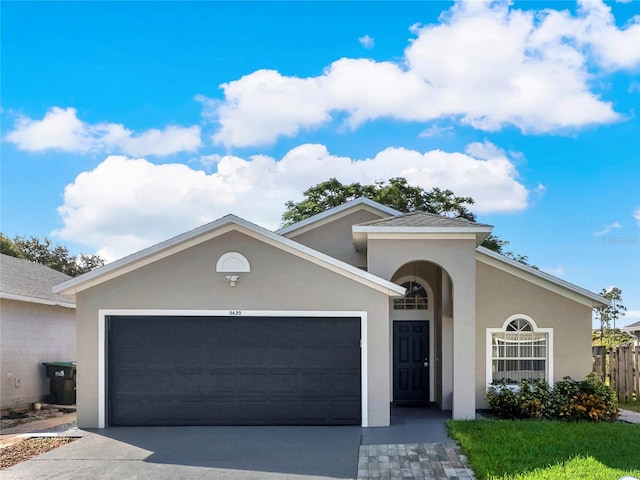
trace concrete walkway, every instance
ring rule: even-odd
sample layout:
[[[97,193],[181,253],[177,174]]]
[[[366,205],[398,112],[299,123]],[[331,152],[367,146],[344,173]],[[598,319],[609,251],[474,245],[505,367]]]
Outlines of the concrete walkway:
[[[640,413],[638,412],[627,410],[620,409],[620,414],[619,419],[620,421],[624,421],[628,423],[631,423],[640,424]]]

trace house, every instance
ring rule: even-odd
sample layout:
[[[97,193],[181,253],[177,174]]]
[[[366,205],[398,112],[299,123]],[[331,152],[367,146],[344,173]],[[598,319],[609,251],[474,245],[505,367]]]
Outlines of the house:
[[[625,327],[621,328],[622,331],[628,333],[634,337],[634,344],[636,347],[640,347],[640,321],[633,323]]]
[[[460,419],[474,418],[476,409],[486,406],[485,391],[491,381],[545,378],[551,382],[566,375],[581,379],[591,371],[591,308],[608,304],[603,297],[480,247],[492,226],[420,212],[405,214],[366,199],[356,199],[273,233],[232,214],[56,286],[54,292],[76,295],[78,328],[78,422],[81,427],[128,425],[359,424],[363,426],[384,426],[390,423],[390,405],[436,405]]]
[[[76,338],[75,297],[52,293],[52,287],[61,282],[69,280],[69,276],[42,265],[0,253],[0,405],[1,409],[22,408],[34,402],[41,401],[49,391],[49,381],[46,377],[42,362],[68,361],[76,359]]]

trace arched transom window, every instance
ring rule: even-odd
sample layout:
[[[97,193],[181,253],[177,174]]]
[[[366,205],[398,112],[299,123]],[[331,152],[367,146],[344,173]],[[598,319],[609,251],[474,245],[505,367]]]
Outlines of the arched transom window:
[[[418,283],[413,281],[409,281],[400,285],[406,289],[405,297],[394,299],[394,310],[428,310],[428,296],[424,287]]]
[[[488,329],[490,345],[489,353],[490,357],[490,368],[491,374],[490,383],[503,382],[507,384],[518,384],[521,380],[535,381],[541,379],[551,381],[549,373],[550,349],[550,343],[551,329],[537,329],[533,320],[521,317],[516,317],[507,321],[502,329]]]

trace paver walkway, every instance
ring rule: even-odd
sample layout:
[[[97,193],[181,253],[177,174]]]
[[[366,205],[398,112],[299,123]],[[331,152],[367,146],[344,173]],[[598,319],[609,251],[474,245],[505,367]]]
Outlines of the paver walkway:
[[[421,479],[443,480],[450,479],[475,479],[473,472],[469,467],[465,456],[460,453],[460,449],[455,444],[447,443],[419,443],[415,444],[360,445],[357,479],[361,480],[382,479],[394,480]]]

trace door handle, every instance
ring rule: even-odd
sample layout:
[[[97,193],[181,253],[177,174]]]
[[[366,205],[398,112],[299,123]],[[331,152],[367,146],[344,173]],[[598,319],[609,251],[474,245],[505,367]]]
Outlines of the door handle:
[[[426,360],[423,364],[423,365],[425,368],[429,366],[429,364]]]

